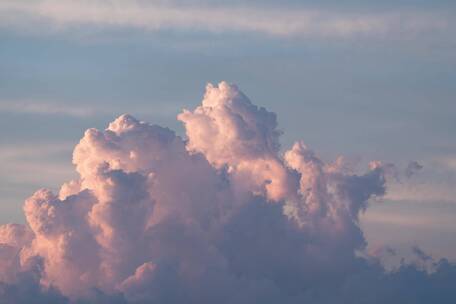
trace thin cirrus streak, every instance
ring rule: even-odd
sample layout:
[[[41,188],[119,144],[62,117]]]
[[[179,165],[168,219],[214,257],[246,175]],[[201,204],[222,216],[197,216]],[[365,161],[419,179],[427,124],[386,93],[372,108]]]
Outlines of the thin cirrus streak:
[[[208,85],[201,105],[192,111],[184,110],[177,118],[184,124],[187,139],[183,140],[169,129],[139,121],[130,115],[123,115],[111,122],[106,130],[88,129],[74,150],[73,161],[79,177],[64,184],[57,195],[46,189],[39,190],[24,203],[25,225],[11,224],[0,226],[0,299],[7,303],[159,303],[405,303],[445,303],[456,301],[456,293],[452,285],[456,279],[456,266],[445,260],[434,260],[419,249],[414,250],[432,272],[413,264],[402,264],[392,271],[386,271],[377,256],[369,255],[365,238],[359,224],[359,214],[369,206],[369,200],[385,196],[388,177],[394,166],[373,161],[364,174],[354,174],[341,159],[333,163],[327,163],[300,141],[282,155],[279,151],[279,132],[275,114],[255,105],[234,85],[223,82],[216,86]]]
[[[86,102],[77,106],[70,106],[61,102],[49,102],[38,100],[0,100],[0,114],[4,113],[9,114],[28,114],[65,116],[77,118],[88,118],[98,116],[110,116],[114,113],[122,113],[124,106],[120,105],[117,106],[111,105],[107,107],[103,105],[92,105]],[[175,114],[180,105],[171,103],[162,102],[158,104],[159,109],[152,110],[142,107],[130,109],[136,112],[153,116],[170,116]]]
[[[15,113],[34,114],[57,115],[64,115],[74,117],[87,117],[92,116],[96,114],[96,110],[87,106],[88,107],[69,107],[66,105],[60,105],[56,103],[47,103],[39,101],[21,101],[13,100],[15,101],[0,100],[0,113]]]
[[[230,31],[239,31],[256,32],[276,36],[336,37],[402,35],[411,35],[447,31],[452,28],[452,18],[446,12],[408,11],[362,12],[352,12],[313,8],[279,9],[273,7],[249,6],[212,6],[208,5],[190,6],[152,2],[122,1],[96,1],[39,0],[30,2],[2,1],[0,5],[0,14],[3,20],[0,24],[8,26],[26,26],[28,22],[32,24],[41,23],[49,23],[56,29],[62,30],[73,25],[94,25],[112,27],[126,27],[139,28],[154,31],[163,29],[188,30],[200,30],[213,32]]]

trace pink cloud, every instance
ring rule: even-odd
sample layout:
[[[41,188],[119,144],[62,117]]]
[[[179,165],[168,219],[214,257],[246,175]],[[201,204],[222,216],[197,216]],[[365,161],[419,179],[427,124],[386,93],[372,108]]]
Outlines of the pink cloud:
[[[223,82],[216,86],[208,85],[201,105],[191,112],[186,110],[177,117],[184,123],[187,139],[182,139],[169,129],[139,121],[130,115],[122,115],[110,124],[106,130],[88,129],[74,151],[72,160],[80,177],[63,185],[58,195],[44,189],[38,191],[25,202],[26,225],[0,225],[0,294],[19,303],[16,286],[29,286],[44,299],[51,297],[73,301],[103,297],[134,303],[152,302],[165,303],[247,303],[270,302],[295,303],[309,301],[316,303],[332,302],[340,296],[358,299],[350,283],[364,276],[373,283],[367,287],[375,291],[378,276],[388,279],[376,258],[362,258],[357,254],[366,250],[366,242],[358,223],[359,213],[367,208],[370,198],[384,196],[388,166],[376,161],[363,175],[356,175],[338,160],[334,163],[326,163],[300,141],[283,155],[279,154],[279,134],[275,114],[254,105],[236,86]],[[24,289],[19,295],[26,297],[29,291]]]

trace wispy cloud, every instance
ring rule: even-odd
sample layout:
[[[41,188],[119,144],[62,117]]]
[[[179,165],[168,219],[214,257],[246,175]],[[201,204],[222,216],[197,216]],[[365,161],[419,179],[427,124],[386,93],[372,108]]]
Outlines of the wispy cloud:
[[[49,0],[28,2],[11,1],[7,0],[0,3],[0,14],[3,26],[25,26],[29,23],[37,22],[50,24],[54,29],[63,30],[73,26],[90,25],[113,27],[131,27],[154,31],[164,29],[187,30],[199,30],[215,32],[228,31],[239,31],[256,32],[278,36],[302,36],[347,37],[362,35],[416,34],[438,30],[448,30],[451,26],[451,20],[450,16],[442,12],[409,11],[353,12],[322,9],[309,9],[301,8],[297,9],[254,6],[212,6],[204,5],[182,6],[152,2],[147,3],[135,1],[87,1]]]
[[[451,157],[440,157],[423,161],[423,168],[414,176],[389,185],[389,190],[385,198],[388,200],[400,202],[437,203],[456,203],[456,190],[454,186],[456,182],[456,161]]]
[[[2,163],[0,170],[0,179],[5,182],[16,183],[31,183],[35,184],[44,183],[51,185],[56,185],[74,176],[73,166],[67,162],[71,158],[73,146],[77,143],[67,142],[56,142],[37,145],[36,143],[13,145],[0,145],[0,163]],[[61,156],[66,154],[66,158]]]
[[[72,142],[55,142],[53,143],[47,143],[39,146],[35,143],[25,144],[18,144],[2,145],[0,149],[0,160],[7,162],[14,160],[18,160],[23,158],[27,158],[31,156],[41,158],[46,156],[59,154],[64,153],[71,154],[73,148],[76,143]]]
[[[76,117],[83,117],[92,116],[96,114],[97,110],[88,106],[73,106],[66,104],[61,104],[49,102],[27,101],[8,101],[2,100],[0,103],[0,112],[22,113],[41,114],[58,114],[71,116]]]
[[[451,214],[437,214],[439,215],[431,214],[411,214],[410,213],[404,214],[397,214],[397,210],[388,212],[386,211],[370,210],[363,215],[363,221],[367,224],[378,224],[391,225],[405,227],[409,227],[429,229],[441,229],[443,228],[449,230],[456,231],[456,224],[454,220],[454,216]]]
[[[15,113],[41,115],[59,115],[80,118],[84,118],[103,115],[117,115],[125,112],[138,113],[150,116],[175,116],[181,110],[182,105],[175,103],[160,103],[154,102],[154,107],[153,108],[149,105],[142,107],[127,107],[129,104],[121,105],[111,105],[107,106],[102,104],[93,104],[69,102],[64,100],[59,102],[46,101],[20,100],[0,100],[0,113]]]

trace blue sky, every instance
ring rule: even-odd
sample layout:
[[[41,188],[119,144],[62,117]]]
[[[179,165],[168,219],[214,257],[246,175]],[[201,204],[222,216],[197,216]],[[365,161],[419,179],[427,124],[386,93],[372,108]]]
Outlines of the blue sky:
[[[224,80],[238,84],[253,102],[277,113],[280,127],[285,132],[281,144],[287,148],[298,138],[329,160],[341,154],[360,161],[360,168],[373,158],[391,162],[402,168],[410,161],[417,161],[425,167],[415,176],[393,189],[386,201],[369,210],[363,223],[369,239],[379,243],[388,242],[395,244],[418,243],[436,255],[456,257],[456,245],[451,240],[456,228],[452,221],[456,215],[456,143],[454,139],[456,104],[456,32],[456,8],[453,1],[348,1],[342,5],[336,1],[260,1],[5,1],[0,4],[0,222],[23,222],[21,207],[25,198],[41,187],[56,189],[75,174],[71,164],[71,150],[88,127],[103,129],[115,116],[127,112],[143,120],[169,127],[182,135],[182,128],[175,116],[184,108],[193,108],[200,103],[206,83]]]

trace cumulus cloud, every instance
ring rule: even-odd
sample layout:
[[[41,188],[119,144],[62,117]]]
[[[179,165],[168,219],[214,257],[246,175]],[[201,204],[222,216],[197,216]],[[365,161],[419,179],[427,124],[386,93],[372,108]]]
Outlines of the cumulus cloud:
[[[27,222],[23,225],[0,225],[0,299],[9,303],[87,303],[304,303],[421,303],[455,301],[456,293],[448,287],[456,280],[456,267],[447,261],[433,261],[432,274],[414,265],[403,264],[392,272],[386,272],[377,257],[367,252],[365,239],[358,221],[359,215],[369,206],[371,199],[384,197],[391,165],[375,161],[361,174],[356,174],[342,158],[328,164],[301,141],[281,154],[279,142],[280,132],[275,114],[255,105],[234,85],[223,82],[215,86],[208,85],[201,105],[193,110],[185,110],[177,117],[185,126],[186,139],[179,137],[172,130],[140,121],[129,115],[121,115],[104,130],[88,129],[73,151],[73,162],[79,177],[62,185],[58,195],[42,188],[25,201],[24,210]],[[427,257],[421,250],[415,249],[416,253]]]

